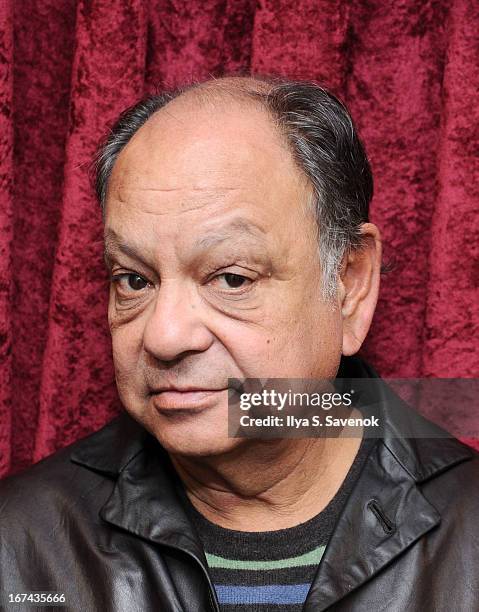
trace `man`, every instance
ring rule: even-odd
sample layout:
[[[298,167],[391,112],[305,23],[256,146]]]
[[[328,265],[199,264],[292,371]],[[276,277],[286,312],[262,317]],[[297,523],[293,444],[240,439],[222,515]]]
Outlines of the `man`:
[[[313,84],[227,77],[142,102],[122,116],[100,152],[97,165],[97,188],[105,220],[105,258],[111,277],[109,317],[118,390],[126,411],[102,429],[3,483],[0,490],[2,596],[7,609],[28,609],[25,603],[9,603],[9,596],[34,591],[55,592],[68,610],[174,611],[399,610],[470,611],[479,609],[479,539],[476,528],[478,455],[454,439],[442,439],[434,425],[422,422],[423,441],[405,437],[393,406],[404,408],[391,392],[381,395],[382,437],[352,436],[265,439],[228,436],[228,378],[293,378],[298,379],[373,378],[378,375],[355,355],[368,332],[378,296],[381,251],[379,230],[367,220],[373,185],[368,161],[346,109],[331,95]]]

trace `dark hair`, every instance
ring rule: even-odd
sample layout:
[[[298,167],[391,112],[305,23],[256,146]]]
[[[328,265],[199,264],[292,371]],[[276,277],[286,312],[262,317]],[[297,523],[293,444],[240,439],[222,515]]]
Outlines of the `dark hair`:
[[[337,98],[324,88],[313,83],[264,78],[227,77],[193,85],[171,92],[149,97],[139,102],[121,115],[102,145],[96,158],[96,190],[100,203],[104,207],[109,178],[114,164],[119,154],[139,128],[155,113],[176,97],[194,90],[199,94],[222,93],[254,100],[264,107],[285,137],[296,163],[308,178],[312,187],[311,205],[317,221],[319,256],[326,295],[331,296],[335,293],[337,275],[342,258],[347,251],[361,247],[360,225],[368,220],[369,204],[373,194],[373,182],[371,170],[366,154],[347,109]]]

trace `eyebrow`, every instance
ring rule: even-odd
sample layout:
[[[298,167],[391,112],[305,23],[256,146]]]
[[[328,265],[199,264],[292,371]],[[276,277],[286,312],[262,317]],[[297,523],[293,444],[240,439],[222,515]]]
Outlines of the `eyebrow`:
[[[207,234],[196,240],[193,246],[194,250],[205,250],[211,248],[228,240],[238,237],[238,234],[245,235],[253,239],[261,245],[266,245],[266,233],[260,226],[245,219],[240,218],[234,220],[218,230]],[[108,267],[111,263],[112,255],[116,252],[121,252],[128,256],[138,260],[149,266],[148,262],[146,261],[137,247],[124,241],[119,234],[109,227],[105,232],[104,237],[104,261]]]
[[[111,264],[111,259],[115,252],[121,252],[130,257],[138,260],[142,262],[146,265],[148,265],[138,248],[126,242],[112,229],[108,228],[105,232],[104,237],[104,261],[108,268]]]

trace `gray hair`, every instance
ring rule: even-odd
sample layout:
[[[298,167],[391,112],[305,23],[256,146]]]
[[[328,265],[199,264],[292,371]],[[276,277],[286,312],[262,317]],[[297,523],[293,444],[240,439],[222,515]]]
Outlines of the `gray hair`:
[[[104,211],[109,178],[118,155],[141,126],[154,114],[174,99],[189,92],[219,92],[249,99],[261,104],[285,137],[296,164],[309,180],[312,188],[310,201],[304,204],[311,207],[316,220],[318,243],[318,255],[321,268],[324,296],[331,299],[335,296],[340,265],[345,254],[362,246],[360,229],[362,224],[368,221],[369,204],[373,194],[373,180],[369,162],[350,115],[344,105],[330,92],[314,83],[293,81],[283,79],[227,77],[148,97],[122,113],[100,148],[95,161],[95,184],[97,196]]]

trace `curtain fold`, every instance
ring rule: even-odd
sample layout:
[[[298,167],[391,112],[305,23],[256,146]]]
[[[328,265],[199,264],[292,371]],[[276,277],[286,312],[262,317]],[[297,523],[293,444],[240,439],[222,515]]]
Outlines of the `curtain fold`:
[[[478,305],[479,297],[479,101],[479,5],[472,0],[458,0],[451,4],[447,28],[447,46],[444,66],[441,108],[441,122],[438,141],[438,165],[437,169],[438,189],[434,210],[430,220],[432,236],[430,243],[428,266],[427,305],[424,318],[424,333],[422,339],[422,372],[424,376],[449,377],[453,376],[478,377],[479,311]]]
[[[375,180],[375,195],[371,218],[381,226],[384,242],[384,258],[392,270],[384,277],[378,309],[371,332],[374,341],[368,345],[368,355],[373,363],[380,362],[382,375],[412,377],[422,375],[424,313],[427,301],[428,256],[433,238],[431,227],[437,192],[437,157],[441,111],[442,83],[449,3],[396,3],[392,6],[378,0],[366,3],[356,2],[353,18],[352,72],[348,81],[348,98],[353,115],[357,117],[372,163]],[[462,376],[460,369],[454,374],[450,375]]]
[[[59,442],[66,444],[78,438],[87,427],[98,428],[113,415],[114,381],[112,376],[106,316],[107,300],[107,279],[101,256],[102,228],[101,216],[98,206],[92,206],[89,166],[98,144],[98,137],[124,108],[143,96],[146,48],[146,22],[145,8],[140,0],[125,3],[119,0],[102,3],[79,0],[77,11],[68,129],[65,147],[64,181],[60,212],[61,218],[50,295],[47,341],[42,363],[38,427],[36,431],[33,459],[38,460],[58,447]],[[117,49],[126,36],[129,43],[121,45],[121,54]]]
[[[405,0],[400,3],[354,0],[206,0],[186,3],[175,0],[2,0],[0,10],[0,476],[21,469],[102,425],[121,409],[115,388],[107,320],[107,278],[102,261],[101,216],[90,186],[88,167],[99,141],[120,111],[147,93],[227,73],[254,72],[317,80],[334,90],[350,107],[370,156],[375,178],[372,218],[382,231],[390,271],[383,276],[380,303],[363,353],[385,377],[479,377],[477,354],[479,263],[479,112],[476,100],[479,82],[479,5],[472,0]]]
[[[43,356],[47,339],[50,290],[60,216],[66,138],[68,123],[72,61],[75,44],[75,2],[48,0],[41,2],[18,2],[10,0],[13,8],[14,54],[12,67],[14,80],[12,125],[14,134],[13,200],[14,204],[11,278],[14,284],[12,328],[13,342],[13,369],[11,419],[14,433],[10,451],[14,468],[21,468],[32,462],[38,420],[39,400]]]
[[[11,464],[12,419],[11,389],[12,385],[12,340],[11,303],[13,295],[11,269],[11,247],[13,236],[13,211],[12,206],[13,184],[13,124],[12,120],[13,102],[13,16],[11,2],[2,2],[0,6],[0,22],[2,26],[0,32],[0,196],[0,387],[0,474],[9,472]]]

